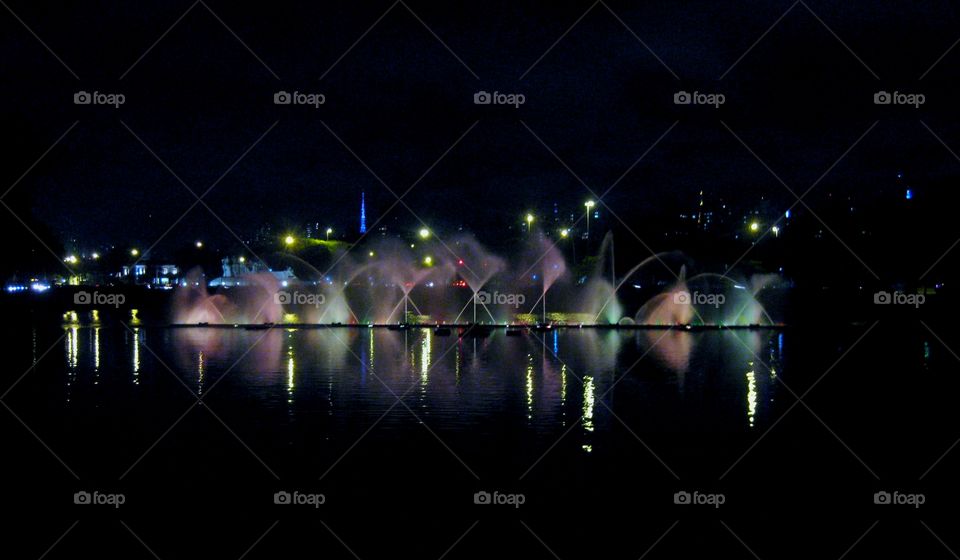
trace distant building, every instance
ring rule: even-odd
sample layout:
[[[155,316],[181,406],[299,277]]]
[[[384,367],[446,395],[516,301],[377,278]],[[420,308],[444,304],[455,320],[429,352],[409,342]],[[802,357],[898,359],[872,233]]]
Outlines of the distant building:
[[[223,275],[210,281],[208,285],[212,287],[238,287],[252,285],[252,275],[265,273],[273,276],[283,287],[297,280],[291,268],[280,271],[273,271],[260,262],[249,263],[224,257],[221,262],[223,271]]]
[[[178,283],[180,275],[180,270],[178,266],[173,264],[155,264],[147,262],[138,262],[131,265],[124,265],[117,277],[127,282],[138,285],[146,285],[164,288],[171,288]]]

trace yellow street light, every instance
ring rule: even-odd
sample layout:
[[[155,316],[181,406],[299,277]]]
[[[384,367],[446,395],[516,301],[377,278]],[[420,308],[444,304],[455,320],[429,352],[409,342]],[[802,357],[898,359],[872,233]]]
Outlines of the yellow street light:
[[[427,266],[432,266],[433,262],[433,260],[431,256],[426,256],[423,260],[424,264]]]
[[[419,233],[419,237],[423,239],[427,239],[430,235],[430,231],[426,228],[421,228],[418,233]]]
[[[130,254],[135,257],[139,255],[140,254],[138,249],[134,248],[132,250],[131,248]]]
[[[560,232],[561,237],[563,238],[567,238],[569,235],[569,230],[567,229],[562,229]]]
[[[294,236],[288,235],[284,238],[284,243],[288,246],[290,246],[294,244],[295,240]]]

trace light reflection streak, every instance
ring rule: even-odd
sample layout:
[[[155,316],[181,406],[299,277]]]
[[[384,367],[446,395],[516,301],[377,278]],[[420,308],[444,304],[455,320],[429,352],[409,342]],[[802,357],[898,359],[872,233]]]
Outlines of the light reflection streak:
[[[94,335],[93,340],[93,352],[94,378],[94,385],[99,383],[100,353],[100,327],[98,326],[93,328]]]
[[[139,376],[141,364],[140,359],[140,339],[139,327],[134,327],[132,335],[133,349],[132,358],[133,372],[133,383],[139,385]]]
[[[755,371],[753,362],[749,362],[750,370],[746,372],[747,388],[747,417],[749,426],[753,429],[754,425],[757,405],[757,387]]]
[[[527,354],[526,381],[526,400],[528,413],[527,414],[528,420],[531,420],[533,416],[533,404],[534,382],[533,375],[534,377],[533,359],[531,354]]]
[[[583,403],[582,422],[584,429],[587,434],[594,432],[595,428],[594,421],[595,393],[595,385],[593,376],[585,375],[583,379]],[[593,451],[592,444],[586,443],[581,446],[586,453],[590,453]]]
[[[204,358],[204,353],[202,349],[198,353],[197,363],[198,377],[198,389],[197,393],[199,397],[202,394],[204,382],[204,371],[205,367]]]

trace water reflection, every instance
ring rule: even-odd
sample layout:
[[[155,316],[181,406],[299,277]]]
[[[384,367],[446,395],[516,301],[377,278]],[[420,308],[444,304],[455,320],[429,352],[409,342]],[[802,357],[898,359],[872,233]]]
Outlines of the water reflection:
[[[294,413],[301,410],[319,411],[353,426],[377,417],[410,387],[418,388],[418,405],[432,429],[462,429],[495,422],[540,434],[553,434],[577,419],[583,424],[575,437],[584,452],[595,452],[608,415],[615,414],[637,431],[663,429],[698,421],[711,429],[754,430],[769,422],[768,410],[778,388],[776,376],[782,374],[785,334],[747,331],[691,332],[678,330],[610,331],[588,329],[551,332],[541,339],[534,333],[509,338],[501,331],[480,339],[437,336],[429,329],[398,332],[379,329],[156,329],[136,325],[126,329],[66,324],[64,340],[67,400],[88,397],[89,391],[78,390],[78,382],[113,388],[111,372],[121,373],[125,385],[140,385],[142,377],[167,362],[200,396],[229,372],[223,382],[232,399],[252,398],[264,406],[284,409],[290,423],[316,415]],[[142,360],[148,333],[151,351],[158,353],[159,360]],[[150,376],[150,387],[171,382],[167,375]],[[404,422],[390,418],[385,429],[398,429]],[[368,374],[380,379],[371,383]]]
[[[202,395],[204,384],[204,353],[201,349],[197,354],[197,395],[200,396]]]
[[[288,346],[287,355],[287,380],[288,404],[292,404],[293,400],[295,385],[295,362],[293,346],[292,343]]]
[[[757,405],[756,374],[753,368],[753,362],[749,362],[750,369],[746,372],[747,390],[747,395],[746,399],[747,403],[747,415],[749,426],[753,429]]]
[[[140,328],[135,326],[132,330],[132,364],[133,384],[140,384],[140,379],[139,379],[141,363],[140,362]]]
[[[583,393],[582,420],[585,436],[595,431],[594,420],[595,394],[596,388],[594,382],[594,377],[587,375],[583,379]],[[589,438],[584,438],[589,442],[583,444],[584,451],[588,452],[592,452],[593,448],[589,441]]]

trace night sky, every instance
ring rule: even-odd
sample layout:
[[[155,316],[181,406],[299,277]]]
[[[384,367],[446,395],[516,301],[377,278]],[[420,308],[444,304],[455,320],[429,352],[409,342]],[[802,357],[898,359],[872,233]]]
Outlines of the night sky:
[[[75,122],[79,122],[3,199],[26,222],[80,248],[108,243],[149,245],[166,231],[197,199],[135,138],[134,133],[198,195],[217,183],[203,201],[245,240],[264,224],[320,222],[341,230],[355,230],[360,192],[366,192],[370,225],[381,217],[392,230],[405,230],[419,224],[402,204],[383,214],[396,199],[349,151],[353,150],[397,195],[419,181],[403,201],[439,232],[462,225],[489,240],[530,209],[545,212],[557,201],[562,210],[579,211],[591,193],[540,141],[556,153],[596,194],[606,190],[670,129],[604,200],[629,224],[692,209],[700,189],[746,209],[763,197],[784,209],[796,200],[735,137],[732,130],[797,194],[806,190],[876,122],[875,126],[805,199],[815,209],[828,195],[854,195],[859,205],[898,194],[895,174],[903,170],[924,196],[941,196],[960,171],[960,164],[923,123],[956,151],[960,144],[954,101],[960,49],[947,51],[958,38],[958,11],[951,2],[639,2],[469,3],[455,7],[409,2],[271,3],[249,8],[226,2],[65,3],[61,7],[9,0],[0,12],[0,50],[4,56],[0,113],[9,144],[2,162],[4,191]],[[240,245],[202,204],[172,228],[158,250],[197,239],[232,247]],[[724,93],[727,103],[720,108],[673,105],[677,90]],[[923,93],[928,101],[920,108],[873,105],[877,90]],[[123,93],[127,101],[120,109],[73,104],[78,90]],[[319,108],[272,104],[277,90],[325,94],[327,103]],[[473,105],[478,90],[525,94],[523,107]],[[6,213],[5,235],[30,236]],[[943,252],[954,240],[946,236],[933,242]]]

